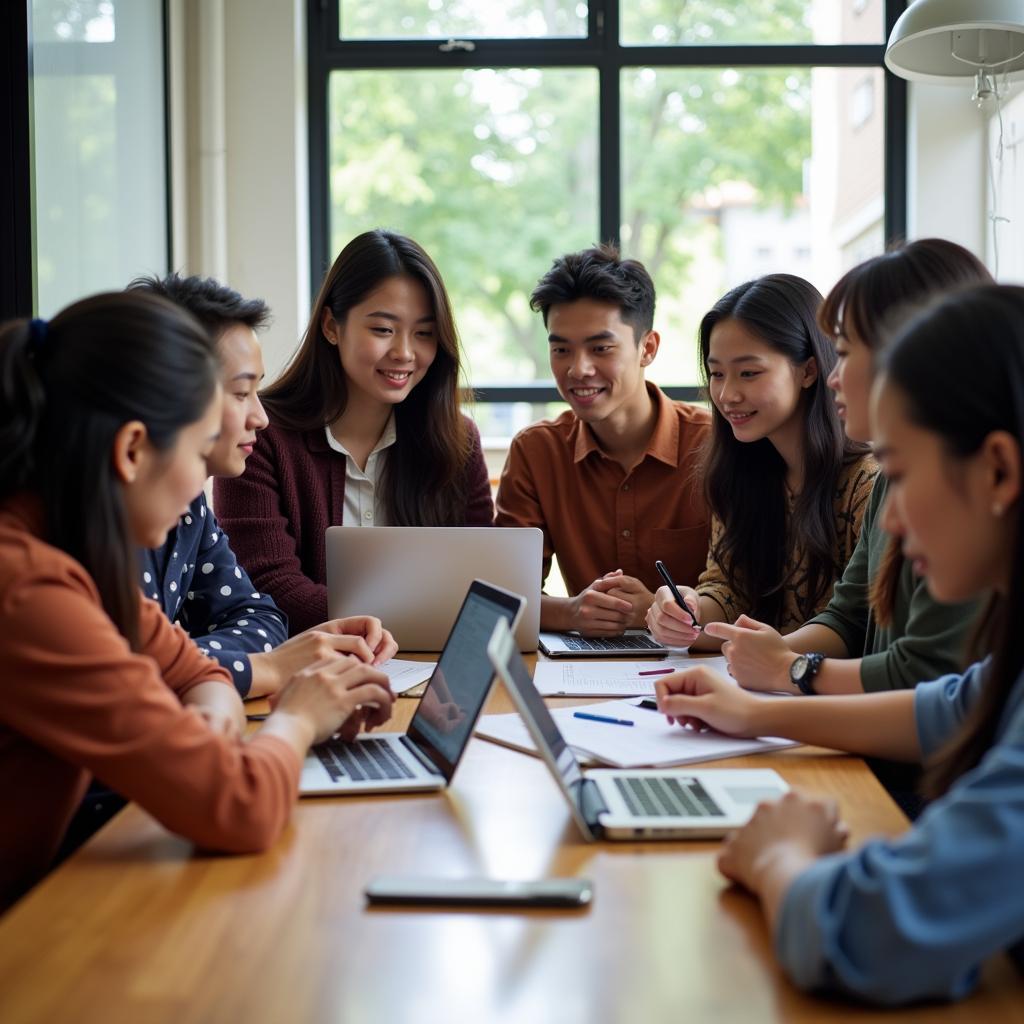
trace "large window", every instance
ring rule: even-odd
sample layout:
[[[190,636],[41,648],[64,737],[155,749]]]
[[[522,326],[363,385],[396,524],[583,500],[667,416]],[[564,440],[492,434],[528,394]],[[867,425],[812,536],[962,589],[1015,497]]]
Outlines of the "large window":
[[[167,194],[164,69],[164,6],[162,0],[33,0],[31,9],[33,150],[32,159],[36,310],[46,318],[74,299],[101,290],[122,288],[131,277],[144,273],[165,273],[168,265]]]
[[[650,268],[659,293],[658,324],[664,343],[649,376],[689,396],[698,379],[694,335],[699,318],[726,288],[772,270],[801,274],[825,291],[850,264],[878,252],[904,229],[904,85],[881,70],[886,31],[904,5],[884,0],[566,0],[336,0],[310,3],[311,192],[313,267],[318,275],[350,237],[373,226],[388,226],[418,239],[436,260],[450,289],[468,355],[470,380],[486,400],[476,413],[486,434],[507,435],[552,399],[543,326],[528,307],[529,290],[557,255],[608,238]]]

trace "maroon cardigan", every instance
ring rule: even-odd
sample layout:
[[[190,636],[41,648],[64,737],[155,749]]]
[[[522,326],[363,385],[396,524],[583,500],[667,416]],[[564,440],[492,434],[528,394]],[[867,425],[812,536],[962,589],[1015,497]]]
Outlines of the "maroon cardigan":
[[[270,594],[288,617],[290,634],[294,635],[327,620],[328,614],[326,575],[325,531],[329,526],[343,524],[346,458],[329,447],[323,428],[303,432],[289,430],[273,422],[259,434],[243,475],[238,478],[217,478],[214,482],[215,513],[238,559],[258,588]],[[493,519],[493,505],[488,474],[476,425],[466,418],[473,445],[466,470],[466,504],[464,526],[491,526]]]

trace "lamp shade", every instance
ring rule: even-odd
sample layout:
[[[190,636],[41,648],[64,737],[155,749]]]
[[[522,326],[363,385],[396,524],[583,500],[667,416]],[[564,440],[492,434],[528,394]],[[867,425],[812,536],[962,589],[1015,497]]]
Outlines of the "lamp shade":
[[[1005,72],[1014,78],[1024,73],[1024,0],[916,0],[904,12],[895,24],[888,42],[885,58],[886,66],[895,74],[910,80],[954,84],[975,76],[980,69],[999,75]]]

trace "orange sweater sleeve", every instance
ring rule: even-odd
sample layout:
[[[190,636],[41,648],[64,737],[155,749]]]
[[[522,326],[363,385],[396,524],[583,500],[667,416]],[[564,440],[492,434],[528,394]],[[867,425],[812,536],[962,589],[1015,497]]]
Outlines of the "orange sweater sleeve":
[[[178,696],[201,681],[217,679],[231,685],[227,673],[200,652],[181,629],[170,624],[154,603],[142,599],[140,614],[140,653],[133,653],[102,608],[91,579],[75,563],[25,575],[4,592],[1,613],[5,634],[0,642],[7,678],[1,683],[0,722],[30,744],[71,765],[85,769],[143,807],[169,829],[202,846],[232,852],[259,851],[273,842],[286,824],[296,794],[301,764],[287,743],[266,735],[243,743],[213,733],[195,711],[182,707]]]

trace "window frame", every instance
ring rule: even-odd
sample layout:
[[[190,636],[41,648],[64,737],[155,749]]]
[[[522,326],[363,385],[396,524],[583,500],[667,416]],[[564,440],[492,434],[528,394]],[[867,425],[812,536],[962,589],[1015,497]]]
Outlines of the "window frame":
[[[589,0],[588,35],[584,38],[458,39],[473,49],[443,48],[454,40],[341,40],[338,0],[308,0],[307,20],[308,130],[311,286],[314,292],[333,260],[329,248],[330,228],[328,91],[331,71],[363,70],[590,67],[598,71],[598,173],[600,238],[619,242],[622,201],[621,119],[621,71],[635,67],[696,68],[719,67],[848,67],[881,68],[884,73],[884,233],[887,244],[905,238],[907,222],[907,82],[893,75],[884,65],[885,41],[873,44],[800,44],[622,45],[619,36],[619,0]],[[477,402],[560,401],[556,388],[547,384],[520,384],[507,387],[489,385],[476,389]],[[905,0],[883,0],[885,40],[906,6]],[[695,398],[698,390],[688,386],[662,388],[675,398]]]

